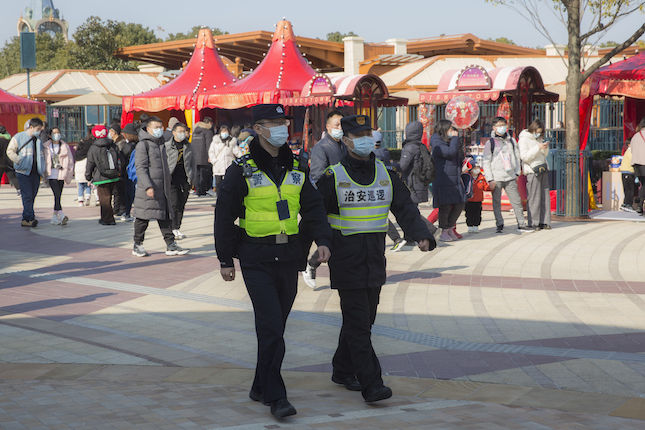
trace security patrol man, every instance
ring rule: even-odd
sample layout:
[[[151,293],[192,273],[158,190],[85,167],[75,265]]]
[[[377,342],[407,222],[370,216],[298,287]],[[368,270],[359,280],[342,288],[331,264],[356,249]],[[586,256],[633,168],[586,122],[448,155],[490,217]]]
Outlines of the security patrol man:
[[[226,171],[218,196],[215,212],[216,252],[221,265],[221,275],[225,281],[233,281],[235,277],[233,258],[238,258],[246,287],[254,308],[258,351],[255,377],[249,395],[251,399],[270,405],[272,414],[278,419],[297,413],[287,399],[286,390],[280,371],[285,352],[284,333],[286,321],[297,292],[298,271],[304,267],[306,258],[300,236],[305,234],[316,240],[321,261],[326,262],[330,256],[331,229],[327,223],[322,199],[309,180],[305,167],[300,165],[287,145],[288,125],[283,106],[275,103],[253,106],[254,130],[259,137],[250,143],[250,153],[236,160]],[[239,218],[239,228],[233,223]]]
[[[369,116],[356,115],[343,118],[341,122],[344,134],[342,139],[348,150],[348,155],[339,163],[329,167],[316,185],[322,195],[328,214],[328,221],[333,230],[332,245],[334,252],[329,261],[331,288],[338,290],[343,320],[338,346],[332,362],[333,368],[332,381],[354,391],[361,391],[365,401],[372,402],[389,398],[392,394],[391,389],[383,384],[380,364],[371,344],[371,327],[374,323],[381,289],[386,280],[385,240],[388,224],[388,214],[391,210],[406,235],[417,241],[420,249],[426,251],[436,248],[436,242],[421,217],[416,205],[411,200],[409,191],[397,174],[389,172],[381,161],[376,159],[373,153],[374,143]]]

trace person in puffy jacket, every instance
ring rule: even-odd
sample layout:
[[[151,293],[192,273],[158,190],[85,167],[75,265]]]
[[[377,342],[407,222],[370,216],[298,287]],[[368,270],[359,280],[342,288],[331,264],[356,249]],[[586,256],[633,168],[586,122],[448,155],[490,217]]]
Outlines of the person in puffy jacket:
[[[210,195],[214,196],[212,189],[213,175],[212,170],[213,166],[209,161],[208,151],[214,136],[213,121],[210,117],[206,117],[201,121],[196,123],[194,127],[193,134],[191,142],[194,160],[196,166],[195,181],[196,195],[201,196]]]
[[[68,221],[68,217],[62,212],[61,199],[64,185],[70,183],[74,172],[74,157],[68,144],[62,140],[60,130],[57,126],[51,129],[51,138],[44,145],[45,160],[46,164],[45,175],[47,179],[54,196],[54,209],[51,224],[58,225],[65,225]]]
[[[225,174],[226,170],[235,159],[235,155],[237,146],[237,139],[231,136],[229,129],[227,125],[222,125],[220,128],[219,133],[214,135],[211,142],[208,153],[209,163],[213,164],[213,175],[215,178],[216,189],[218,189]]]
[[[523,171],[527,178],[527,209],[528,226],[537,230],[546,229],[550,229],[551,218],[550,188],[548,167],[546,158],[549,151],[549,142],[544,142],[544,125],[541,120],[535,119],[528,128],[520,133],[518,142]]]
[[[116,146],[112,140],[108,137],[108,129],[103,125],[95,125],[92,129],[92,134],[95,139],[88,152],[85,176],[86,180],[93,183],[97,188],[101,215],[99,220],[99,224],[104,225],[115,225],[114,213],[112,205],[112,196],[115,183],[120,180],[120,164]]]

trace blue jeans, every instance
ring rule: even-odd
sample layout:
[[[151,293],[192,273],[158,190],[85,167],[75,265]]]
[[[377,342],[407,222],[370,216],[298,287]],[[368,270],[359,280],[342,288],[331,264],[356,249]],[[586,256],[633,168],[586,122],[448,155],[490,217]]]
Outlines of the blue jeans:
[[[35,215],[33,207],[35,199],[39,189],[40,181],[40,176],[36,173],[32,172],[30,175],[26,175],[16,172],[16,174],[20,188],[23,207],[22,219],[28,221],[35,220]]]
[[[79,182],[78,185],[78,200],[82,202],[85,198],[89,199],[90,197],[91,191],[91,187],[88,182]]]

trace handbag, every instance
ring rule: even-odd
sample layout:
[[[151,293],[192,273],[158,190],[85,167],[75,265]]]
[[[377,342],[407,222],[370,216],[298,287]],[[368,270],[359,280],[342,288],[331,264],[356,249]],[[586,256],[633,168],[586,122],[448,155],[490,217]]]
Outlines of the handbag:
[[[540,175],[538,174],[542,174],[548,172],[548,165],[545,163],[532,167],[532,168],[535,174]]]

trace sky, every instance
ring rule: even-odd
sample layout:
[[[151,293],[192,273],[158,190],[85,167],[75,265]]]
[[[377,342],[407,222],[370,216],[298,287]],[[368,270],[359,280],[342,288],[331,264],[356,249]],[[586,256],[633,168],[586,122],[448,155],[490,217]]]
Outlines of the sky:
[[[260,30],[273,31],[274,24],[284,16],[291,21],[297,35],[324,39],[328,32],[339,31],[345,33],[351,31],[364,38],[366,42],[381,42],[391,38],[411,39],[456,34],[471,33],[483,39],[505,37],[522,46],[541,47],[550,43],[516,12],[505,6],[495,6],[483,0],[412,0],[400,1],[388,0],[325,2],[282,0],[275,1],[259,0],[204,0],[186,3],[175,0],[54,0],[54,4],[70,25],[70,34],[90,16],[96,15],[102,18],[142,24],[154,30],[162,39],[169,33],[186,32],[196,25],[215,27],[233,33]],[[23,11],[34,0],[0,0],[1,19],[0,32],[0,44],[4,43],[16,34],[16,23]],[[645,14],[639,12],[625,18],[608,32],[602,40],[624,41],[645,21]],[[551,33],[558,43],[566,43],[566,30],[546,9],[543,15]],[[188,3],[195,9],[189,10]]]

